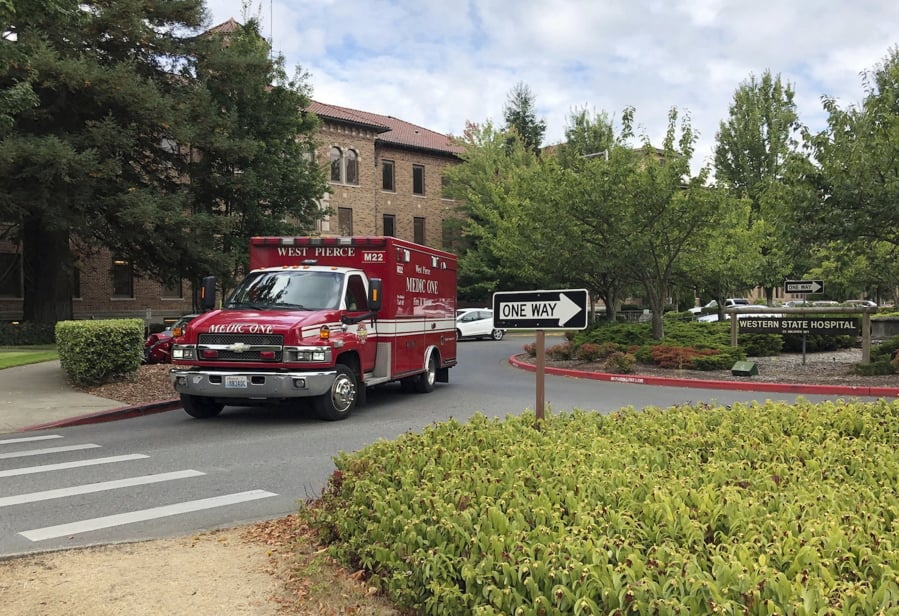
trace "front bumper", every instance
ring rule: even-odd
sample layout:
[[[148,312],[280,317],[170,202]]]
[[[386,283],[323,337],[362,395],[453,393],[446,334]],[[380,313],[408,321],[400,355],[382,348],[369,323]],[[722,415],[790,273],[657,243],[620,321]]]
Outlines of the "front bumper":
[[[217,371],[198,369],[171,369],[170,380],[175,390],[180,394],[217,398],[268,399],[298,398],[318,396],[328,393],[336,376],[336,370],[292,372],[244,371]]]

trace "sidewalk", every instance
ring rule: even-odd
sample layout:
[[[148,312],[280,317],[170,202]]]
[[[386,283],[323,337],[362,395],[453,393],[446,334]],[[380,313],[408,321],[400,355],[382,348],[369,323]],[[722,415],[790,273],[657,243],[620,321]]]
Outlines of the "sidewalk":
[[[67,382],[59,361],[50,361],[0,370],[0,391],[4,400],[0,404],[0,434],[14,432],[101,422],[180,408],[180,403],[175,399],[152,404],[124,407],[122,402],[83,393],[73,389]]]

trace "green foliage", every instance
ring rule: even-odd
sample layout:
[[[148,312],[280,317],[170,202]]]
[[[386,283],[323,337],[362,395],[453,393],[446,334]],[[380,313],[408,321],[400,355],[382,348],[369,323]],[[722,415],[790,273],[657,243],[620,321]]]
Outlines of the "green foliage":
[[[621,374],[628,374],[634,372],[634,367],[636,360],[634,355],[620,351],[614,351],[607,356],[605,364],[606,371],[610,373]]]
[[[505,130],[513,133],[521,139],[526,149],[532,152],[538,152],[546,129],[546,121],[538,120],[536,114],[536,97],[527,85],[519,81],[509,92],[504,110],[504,116],[506,123]]]
[[[782,335],[778,334],[739,334],[739,346],[743,348],[746,356],[757,357],[775,356],[780,354],[784,345],[784,339]]]
[[[55,342],[54,333],[54,325],[46,323],[38,323],[26,321],[24,322],[6,322],[0,323],[0,346],[12,346],[53,344]]]
[[[791,406],[783,403],[684,406],[665,409],[622,410],[609,416],[578,411],[546,418],[536,431],[533,413],[493,420],[477,415],[466,423],[450,421],[342,455],[318,506],[303,513],[339,560],[370,573],[369,583],[385,592],[401,609],[423,614],[760,614],[889,614],[899,609],[899,558],[893,542],[899,497],[893,487],[899,462],[899,402],[834,402],[815,405],[801,401]]]
[[[894,336],[871,348],[871,360],[870,364],[856,364],[854,368],[856,373],[868,376],[877,375],[891,374],[899,372],[899,364],[897,364],[897,357],[899,357],[899,336]]]
[[[136,372],[141,362],[144,339],[144,322],[139,319],[109,319],[111,320],[62,321],[56,324],[55,333],[61,366],[70,381],[79,385],[90,385],[99,384]]]
[[[805,350],[808,352],[814,352],[829,351],[848,348],[852,348],[856,343],[856,338],[849,336],[817,335],[815,334],[805,334]],[[783,350],[787,352],[801,352],[803,347],[802,344],[803,336],[800,334],[783,334]]]

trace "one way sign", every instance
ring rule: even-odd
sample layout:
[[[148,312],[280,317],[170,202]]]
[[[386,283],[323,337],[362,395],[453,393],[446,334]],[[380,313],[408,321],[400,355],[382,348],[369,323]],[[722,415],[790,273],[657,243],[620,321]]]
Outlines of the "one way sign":
[[[785,293],[810,293],[812,294],[823,293],[824,285],[822,280],[786,280],[784,287]]]
[[[582,288],[569,290],[543,290],[519,292],[496,292],[493,297],[493,328],[503,329],[585,329],[587,325],[588,292]]]

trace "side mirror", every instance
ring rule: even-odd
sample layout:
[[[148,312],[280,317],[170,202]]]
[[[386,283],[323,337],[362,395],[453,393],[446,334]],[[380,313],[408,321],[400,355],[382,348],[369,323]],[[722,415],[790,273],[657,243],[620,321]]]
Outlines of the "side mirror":
[[[368,301],[369,311],[376,312],[380,310],[382,306],[381,289],[382,291],[382,280],[378,278],[372,278],[370,281],[369,296]]]
[[[207,276],[202,279],[202,285],[200,291],[200,306],[203,311],[208,311],[215,308],[216,298],[216,280],[214,276]]]

